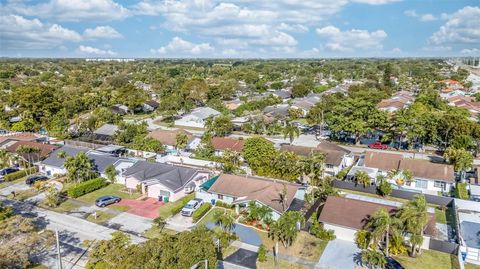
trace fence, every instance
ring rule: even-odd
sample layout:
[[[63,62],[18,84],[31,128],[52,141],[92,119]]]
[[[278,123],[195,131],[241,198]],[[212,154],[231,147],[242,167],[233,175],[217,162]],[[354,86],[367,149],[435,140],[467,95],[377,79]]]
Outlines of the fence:
[[[332,185],[337,188],[344,189],[352,190],[361,192],[373,194],[377,194],[377,190],[375,186],[371,186],[363,187],[363,185],[360,185],[353,182],[346,181],[342,181],[334,180]],[[445,206],[449,206],[452,202],[454,198],[424,194],[425,197],[428,203]],[[414,192],[399,190],[394,189],[390,195],[390,196],[403,199],[410,200],[418,193]]]
[[[431,238],[430,237],[429,249],[438,251],[450,254],[457,254],[458,252],[459,245],[457,243],[445,241],[438,240]]]

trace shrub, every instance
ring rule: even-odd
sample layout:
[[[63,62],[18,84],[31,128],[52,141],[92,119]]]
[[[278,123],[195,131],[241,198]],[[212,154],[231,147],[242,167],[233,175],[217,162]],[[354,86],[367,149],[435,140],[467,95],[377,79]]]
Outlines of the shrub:
[[[258,261],[261,262],[265,262],[267,259],[267,251],[266,247],[262,244],[259,246],[258,253]]]
[[[70,197],[75,198],[99,189],[109,184],[102,178],[96,178],[87,181],[76,184],[71,187],[67,190],[67,195]]]
[[[215,203],[216,206],[224,208],[233,209],[235,206],[231,204],[228,204],[224,202],[217,200]]]
[[[309,233],[322,240],[331,241],[329,240],[334,240],[336,237],[333,230],[326,230],[323,226],[323,225],[318,222],[316,213],[314,213],[311,218],[312,224],[310,228]]]
[[[192,218],[193,222],[197,222],[199,220],[211,209],[212,205],[209,203],[204,203],[192,214]]]
[[[468,198],[467,184],[465,183],[458,183],[456,184],[455,193],[455,197],[460,199],[464,199],[467,200]]]
[[[377,190],[380,195],[385,196],[389,196],[392,192],[392,188],[391,184],[387,181],[386,180],[382,180],[380,184],[378,185]]]
[[[346,176],[350,170],[351,168],[351,166],[347,167],[341,170],[335,177],[340,180],[343,180]]]
[[[4,180],[7,181],[12,181],[26,176],[28,171],[28,174],[32,174],[38,172],[38,167],[32,167],[30,168],[29,168],[12,173],[4,176]]]
[[[13,216],[14,214],[13,208],[10,206],[3,206],[0,202],[0,221],[2,221],[9,218]]]
[[[180,200],[176,201],[178,202],[175,206],[174,204],[170,210],[171,214],[174,215],[179,214],[182,209],[191,199],[191,197],[189,196],[184,196],[186,197],[182,197]]]

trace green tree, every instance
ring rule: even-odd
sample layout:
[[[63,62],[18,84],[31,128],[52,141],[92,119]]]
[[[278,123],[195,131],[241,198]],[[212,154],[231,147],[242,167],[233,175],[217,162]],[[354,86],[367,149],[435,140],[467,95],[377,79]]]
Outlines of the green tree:
[[[95,178],[98,174],[94,171],[94,167],[91,160],[88,157],[85,152],[81,152],[74,157],[70,156],[66,157],[64,162],[64,166],[67,171],[67,178],[69,182],[73,182],[78,183],[91,179]]]
[[[47,186],[45,190],[45,204],[50,207],[56,207],[60,204],[62,200],[61,196],[61,192],[58,190],[54,184],[47,184]]]
[[[384,176],[378,176],[377,178],[377,182],[379,182],[377,189],[380,195],[385,196],[389,196],[392,192],[392,187],[391,185]]]
[[[260,137],[254,137],[246,140],[242,153],[245,161],[247,162],[254,172],[260,175],[264,175],[268,174],[273,157],[276,155],[276,151],[272,143],[264,138]]]
[[[393,231],[397,223],[396,221],[385,208],[379,208],[370,218],[365,226],[366,229],[370,230],[371,234],[371,237],[375,244],[381,247],[384,241],[385,245],[384,251],[387,257],[389,256],[389,243],[390,235]]]
[[[472,167],[473,163],[473,158],[472,154],[464,149],[457,149],[450,147],[444,152],[444,157],[447,161],[449,163],[453,165],[455,170],[458,171],[464,171]]]
[[[240,160],[240,154],[237,152],[228,149],[224,151],[223,151],[222,155],[220,159],[220,160],[222,164],[222,169],[224,173],[234,173],[239,170]]]
[[[278,251],[278,242],[281,242],[286,249],[293,244],[297,237],[299,232],[298,227],[299,223],[301,225],[305,222],[301,212],[295,211],[287,211],[276,221],[270,225],[270,229],[268,233],[268,237],[275,241],[277,245],[276,248]]]
[[[368,250],[363,250],[361,254],[361,259],[362,263],[366,263],[367,264],[369,268],[373,269],[374,268],[384,268],[387,262],[385,257],[382,252],[372,249],[366,249]]]
[[[214,214],[214,218],[215,224],[221,227],[222,231],[230,233],[235,227],[235,220],[231,214],[227,212],[217,211]]]
[[[364,186],[365,187],[369,186],[371,183],[371,179],[369,175],[364,171],[358,171],[355,173],[355,177],[357,184],[360,184]]]
[[[116,170],[114,165],[112,163],[105,168],[105,174],[110,183],[114,183],[115,181],[116,176],[118,175],[118,171]]]
[[[11,165],[12,165],[13,155],[7,151],[3,149],[0,149],[0,169],[7,167]]]
[[[318,186],[322,183],[320,182],[323,177],[325,166],[325,154],[318,152],[312,152],[308,157],[304,158],[301,162],[301,166],[302,174],[308,177],[311,185]]]
[[[28,168],[32,163],[40,161],[40,154],[41,150],[38,147],[25,145],[22,145],[17,148],[16,152],[21,156],[24,161],[24,167]],[[28,176],[29,170],[27,169],[26,171]]]
[[[205,122],[205,126],[207,130],[207,132],[215,136],[223,137],[229,135],[233,130],[234,126],[232,122],[230,117],[226,115],[220,115],[216,117],[215,118],[211,117],[208,118],[206,124]]]
[[[371,234],[370,232],[363,229],[359,230],[355,233],[355,242],[358,248],[362,250],[365,250],[369,248],[370,247],[371,239]]]
[[[182,132],[178,132],[176,135],[176,138],[175,147],[177,150],[180,149],[185,149],[188,144],[188,137],[186,133]]]
[[[289,138],[290,144],[293,143],[294,139],[299,137],[300,133],[300,129],[296,126],[291,123],[292,122],[287,122],[283,130],[284,139]]]
[[[265,246],[266,245],[261,244],[259,247],[258,252],[258,256],[257,260],[262,263],[266,261],[267,259],[267,250]]]
[[[273,177],[282,179],[290,181],[294,181],[298,180],[302,173],[302,169],[299,156],[292,152],[288,151],[281,151],[274,156],[270,166],[269,172],[266,174]]]
[[[420,252],[420,246],[423,241],[423,237],[424,229],[427,224],[429,219],[427,211],[427,203],[424,195],[419,194],[414,196],[414,199],[409,201],[401,206],[396,215],[403,227],[404,231],[410,234],[410,241],[411,249],[410,254],[413,258]]]

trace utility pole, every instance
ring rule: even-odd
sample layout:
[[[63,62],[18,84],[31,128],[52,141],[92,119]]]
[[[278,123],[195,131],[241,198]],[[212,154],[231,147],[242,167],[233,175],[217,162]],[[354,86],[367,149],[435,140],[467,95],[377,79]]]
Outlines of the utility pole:
[[[59,236],[57,228],[55,231],[56,239],[57,254],[58,264],[58,268],[61,269],[62,269],[62,265],[60,249]]]

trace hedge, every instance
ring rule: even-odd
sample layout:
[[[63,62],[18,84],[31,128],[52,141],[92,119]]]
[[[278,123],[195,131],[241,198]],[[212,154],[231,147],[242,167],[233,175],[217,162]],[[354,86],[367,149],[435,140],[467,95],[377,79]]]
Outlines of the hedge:
[[[211,208],[212,207],[211,203],[204,203],[192,214],[192,219],[194,223],[201,219]]]
[[[67,195],[70,197],[75,198],[99,189],[102,188],[108,184],[105,179],[101,178],[97,178],[76,184],[71,187],[67,190]]]
[[[229,209],[232,209],[236,206],[234,205],[225,203],[219,200],[217,200],[215,204],[216,206]]]
[[[38,167],[32,167],[22,170],[9,174],[5,175],[4,178],[5,181],[11,181],[27,176],[27,172],[28,170],[28,174],[32,174],[38,172]]]
[[[180,213],[183,208],[192,198],[190,196],[187,196],[183,197],[179,200],[178,200],[176,204],[172,205],[172,207],[170,210],[172,216],[177,214]]]
[[[464,199],[467,200],[468,198],[467,184],[465,183],[458,183],[456,184],[455,193],[455,197],[460,199]]]

